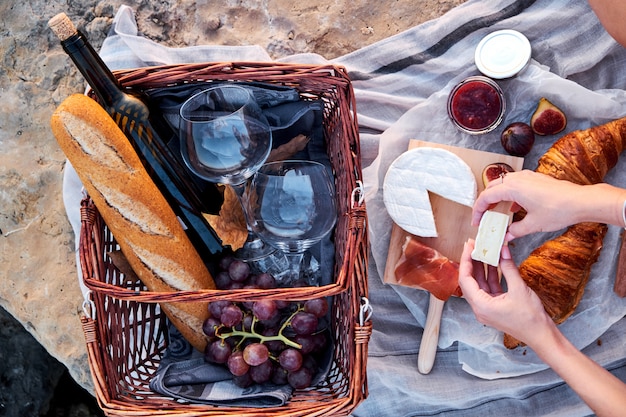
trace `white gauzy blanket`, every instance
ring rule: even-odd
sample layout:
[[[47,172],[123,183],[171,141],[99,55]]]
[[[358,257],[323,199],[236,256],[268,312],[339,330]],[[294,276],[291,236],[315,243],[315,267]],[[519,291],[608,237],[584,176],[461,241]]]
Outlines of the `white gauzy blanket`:
[[[497,132],[475,137],[461,134],[448,122],[445,104],[450,87],[464,77],[478,73],[473,61],[474,48],[482,37],[497,29],[514,29],[526,34],[532,45],[532,63],[516,78],[500,82],[507,98],[508,111],[504,123],[528,119],[539,97],[547,96],[562,107],[568,117],[567,131],[584,128],[626,115],[626,51],[608,36],[584,0],[495,0],[487,2],[471,0],[443,16],[330,62],[347,67],[356,92],[372,255],[369,274],[370,300],[374,309],[374,327],[368,363],[369,398],[353,412],[355,416],[413,416],[428,415],[465,416],[474,415],[575,416],[592,414],[576,395],[528,349],[508,350],[502,347],[501,334],[477,323],[466,302],[460,298],[448,301],[444,310],[435,368],[428,376],[417,373],[417,354],[428,303],[427,292],[381,284],[392,223],[382,203],[382,180],[390,163],[405,150],[410,138],[503,153]],[[611,227],[579,308],[560,328],[579,348],[620,377],[626,379],[625,331],[626,300],[616,296],[612,291],[620,229]],[[176,49],[164,47],[138,35],[132,8],[123,6],[117,13],[113,30],[102,46],[101,55],[111,68],[118,69],[149,65],[209,61],[270,61],[269,55],[260,47],[230,47],[210,45]],[[77,229],[80,184],[71,169],[66,170],[64,194],[68,215]],[[551,234],[528,237],[516,242],[514,257],[518,262]],[[525,168],[534,169],[539,156],[551,145],[555,137],[539,138],[532,152],[526,157]],[[626,171],[623,159],[605,180],[626,188]],[[305,54],[282,58],[283,62],[314,63],[328,62],[321,55]]]

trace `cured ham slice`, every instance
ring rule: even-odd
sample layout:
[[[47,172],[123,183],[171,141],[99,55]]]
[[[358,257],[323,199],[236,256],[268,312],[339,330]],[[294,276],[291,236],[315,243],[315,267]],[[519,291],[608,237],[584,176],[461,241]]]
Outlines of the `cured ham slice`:
[[[402,255],[396,264],[395,271],[396,280],[399,285],[413,287],[425,290],[429,292],[440,300],[447,301],[450,296],[460,296],[462,295],[458,282],[458,263],[451,260],[433,248],[421,242],[413,236],[408,236],[402,248]]]

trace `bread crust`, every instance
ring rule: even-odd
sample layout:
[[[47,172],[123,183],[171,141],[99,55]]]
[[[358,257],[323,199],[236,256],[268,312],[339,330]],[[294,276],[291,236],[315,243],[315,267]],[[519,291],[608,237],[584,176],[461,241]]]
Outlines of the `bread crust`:
[[[557,140],[539,160],[537,171],[550,175],[556,178],[570,181],[580,184],[593,184],[601,182],[610,169],[616,165],[618,159],[626,144],[626,118],[621,118],[599,126],[595,126],[585,130],[579,130],[568,133]]]
[[[208,289],[216,289],[212,277],[196,250],[188,238],[176,215],[148,174],[127,138],[103,108],[86,95],[76,94],[67,98],[58,106],[51,119],[52,131],[60,146],[75,169],[82,183],[114,236],[133,270],[150,291],[160,292]],[[203,350],[207,340],[202,332],[202,323],[209,315],[206,302],[162,303],[162,308],[178,329],[196,349]]]
[[[607,225],[595,223],[579,223],[571,226],[560,236],[548,241],[533,251],[520,265],[520,274],[529,287],[537,293],[550,317],[558,324],[566,320],[575,310],[581,300],[591,272],[591,267],[598,259],[607,229]],[[539,160],[536,171],[563,180],[585,185],[600,183],[616,164],[620,155],[626,146],[626,118],[621,118],[602,125],[571,132],[563,136],[554,143]],[[515,348],[522,343],[509,335],[504,336],[504,345],[508,348]]]

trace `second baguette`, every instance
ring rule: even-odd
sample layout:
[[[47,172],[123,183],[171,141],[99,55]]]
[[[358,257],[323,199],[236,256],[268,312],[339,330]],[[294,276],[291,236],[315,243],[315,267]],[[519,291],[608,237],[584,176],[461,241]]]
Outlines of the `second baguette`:
[[[216,289],[211,275],[180,224],[176,215],[148,174],[128,139],[102,107],[92,99],[82,94],[75,94],[64,100],[51,117],[52,130],[58,142],[118,243],[133,270],[151,292]],[[162,303],[162,307],[174,325],[196,349],[202,351],[206,344],[206,338],[202,332],[202,324],[209,314],[206,302]]]

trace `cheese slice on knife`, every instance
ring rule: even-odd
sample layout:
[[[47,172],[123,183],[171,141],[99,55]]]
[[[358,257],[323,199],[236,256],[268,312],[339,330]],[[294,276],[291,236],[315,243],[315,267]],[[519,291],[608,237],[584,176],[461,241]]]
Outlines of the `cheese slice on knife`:
[[[437,231],[428,192],[432,192],[442,197],[466,206],[471,207],[476,199],[477,189],[476,179],[470,167],[459,157],[448,150],[430,147],[419,147],[408,151],[399,156],[391,165],[386,174],[383,185],[383,197],[386,208],[390,216],[399,227],[412,234],[423,237],[437,237]]]
[[[475,247],[471,254],[472,259],[494,266],[498,266],[502,247],[510,218],[508,214],[487,210],[482,216],[475,241]]]

